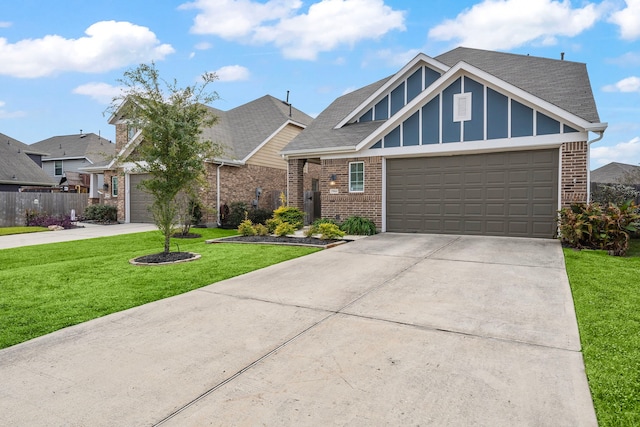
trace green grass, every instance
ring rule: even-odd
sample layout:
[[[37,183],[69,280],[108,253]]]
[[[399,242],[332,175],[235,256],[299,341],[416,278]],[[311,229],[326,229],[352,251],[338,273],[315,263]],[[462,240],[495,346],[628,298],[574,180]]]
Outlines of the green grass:
[[[313,248],[278,245],[219,244],[205,244],[203,240],[236,234],[235,230],[198,229],[193,231],[203,235],[201,239],[172,239],[172,250],[197,252],[203,256],[200,260],[167,266],[134,266],[129,264],[129,259],[162,251],[162,235],[157,231],[77,241],[0,250],[0,348],[4,348],[72,325],[153,301],[179,294],[251,271],[317,251]]]
[[[601,251],[576,251],[572,249],[564,249],[567,271],[572,290],[579,326],[586,370],[598,420],[600,426],[640,426],[640,239],[632,241],[627,257],[612,257]]]
[[[0,236],[7,235],[20,234],[38,232],[49,231],[49,229],[45,227],[41,227],[31,226],[28,227],[24,226],[18,227],[0,227]]]

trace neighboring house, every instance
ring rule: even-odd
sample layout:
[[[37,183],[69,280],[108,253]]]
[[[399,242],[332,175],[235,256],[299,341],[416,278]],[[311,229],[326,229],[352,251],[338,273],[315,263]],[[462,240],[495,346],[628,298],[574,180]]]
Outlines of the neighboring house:
[[[612,184],[617,183],[635,185],[640,185],[640,166],[614,162],[610,163],[592,171],[591,172],[591,183],[608,184]]]
[[[32,148],[49,154],[42,157],[42,169],[64,189],[84,192],[88,192],[90,184],[90,176],[88,171],[95,167],[108,164],[113,158],[115,154],[115,146],[112,142],[93,133],[82,133],[72,135],[56,136],[31,144]],[[104,183],[103,175],[99,173],[93,178],[97,179],[95,186],[101,189]]]
[[[0,133],[0,191],[16,192],[27,187],[55,187],[55,182],[42,170],[41,163],[41,157],[45,154],[34,148],[6,135]]]
[[[312,121],[311,117],[288,104],[271,96],[267,95],[228,111],[210,108],[218,118],[217,123],[211,127],[203,130],[202,138],[208,139],[223,146],[224,152],[219,158],[206,159],[208,188],[203,189],[202,200],[211,213],[205,218],[208,224],[220,223],[219,213],[224,211],[224,205],[230,206],[233,202],[243,202],[250,206],[269,209],[277,208],[279,195],[287,189],[287,162],[278,153]],[[118,206],[118,220],[125,222],[152,222],[152,216],[149,210],[152,198],[140,188],[140,182],[148,176],[137,172],[135,165],[127,162],[126,158],[141,141],[140,132],[128,126],[126,118],[116,115],[110,118],[110,123],[116,126],[116,144],[120,159],[119,163],[113,162],[104,168],[109,193],[104,202]],[[313,167],[307,167],[303,176],[306,181],[306,188],[311,189],[314,183],[312,179]],[[317,186],[319,176],[319,166],[314,179]]]
[[[373,219],[380,231],[538,237],[554,237],[558,208],[588,199],[588,167],[589,145],[602,137],[608,124],[600,122],[585,64],[566,61],[465,48],[457,48],[434,58],[420,53],[395,74],[338,98],[313,121],[311,125],[282,151],[289,163],[289,204],[303,207],[302,168],[308,162],[321,163],[320,183],[322,216],[342,220],[354,214]],[[589,132],[597,134],[590,141]]]

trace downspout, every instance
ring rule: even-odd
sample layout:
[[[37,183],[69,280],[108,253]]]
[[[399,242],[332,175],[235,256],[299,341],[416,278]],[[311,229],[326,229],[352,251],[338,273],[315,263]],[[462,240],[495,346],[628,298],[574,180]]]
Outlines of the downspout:
[[[220,201],[220,168],[225,165],[223,161],[217,168],[216,173],[216,195],[217,217],[217,224],[219,228],[221,225],[221,221],[220,212],[221,208]]]
[[[600,136],[587,142],[587,160],[586,158],[587,164],[587,203],[590,203],[591,199],[591,191],[590,168],[590,145],[603,139],[604,134],[604,130],[595,132]]]

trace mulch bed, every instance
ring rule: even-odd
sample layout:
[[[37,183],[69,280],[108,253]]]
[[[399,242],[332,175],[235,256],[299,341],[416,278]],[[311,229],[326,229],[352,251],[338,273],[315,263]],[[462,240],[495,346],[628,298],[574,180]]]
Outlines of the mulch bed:
[[[317,238],[301,237],[280,237],[268,235],[269,236],[234,236],[211,240],[207,240],[206,243],[247,243],[270,244],[296,245],[301,246],[309,246],[327,248],[348,242],[350,240],[338,239],[329,239],[325,240]]]
[[[201,255],[190,252],[173,252],[165,253],[163,252],[154,254],[143,256],[130,260],[130,263],[136,265],[158,265],[171,264],[195,260],[200,258]]]
[[[193,233],[181,234],[183,233],[175,233],[177,234],[173,234],[171,237],[175,238],[186,239],[190,239],[199,238],[203,236],[201,234]]]

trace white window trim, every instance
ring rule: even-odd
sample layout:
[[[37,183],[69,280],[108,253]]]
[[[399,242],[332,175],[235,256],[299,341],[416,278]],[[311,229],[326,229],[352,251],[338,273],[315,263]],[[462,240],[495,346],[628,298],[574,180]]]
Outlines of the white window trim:
[[[54,176],[63,176],[64,174],[64,167],[63,160],[55,160],[54,163]],[[60,162],[60,174],[57,174],[56,171],[56,163],[59,162]]]
[[[364,161],[357,161],[355,162],[349,162],[348,171],[348,181],[349,193],[364,193],[365,187],[365,168]],[[352,190],[351,175],[352,177],[351,168],[353,164],[362,164],[362,190]]]
[[[118,197],[118,192],[119,192],[117,176],[112,176],[111,179],[111,193],[112,197]],[[114,180],[116,183],[115,187],[114,186]],[[115,189],[115,193],[114,191],[114,187]]]

